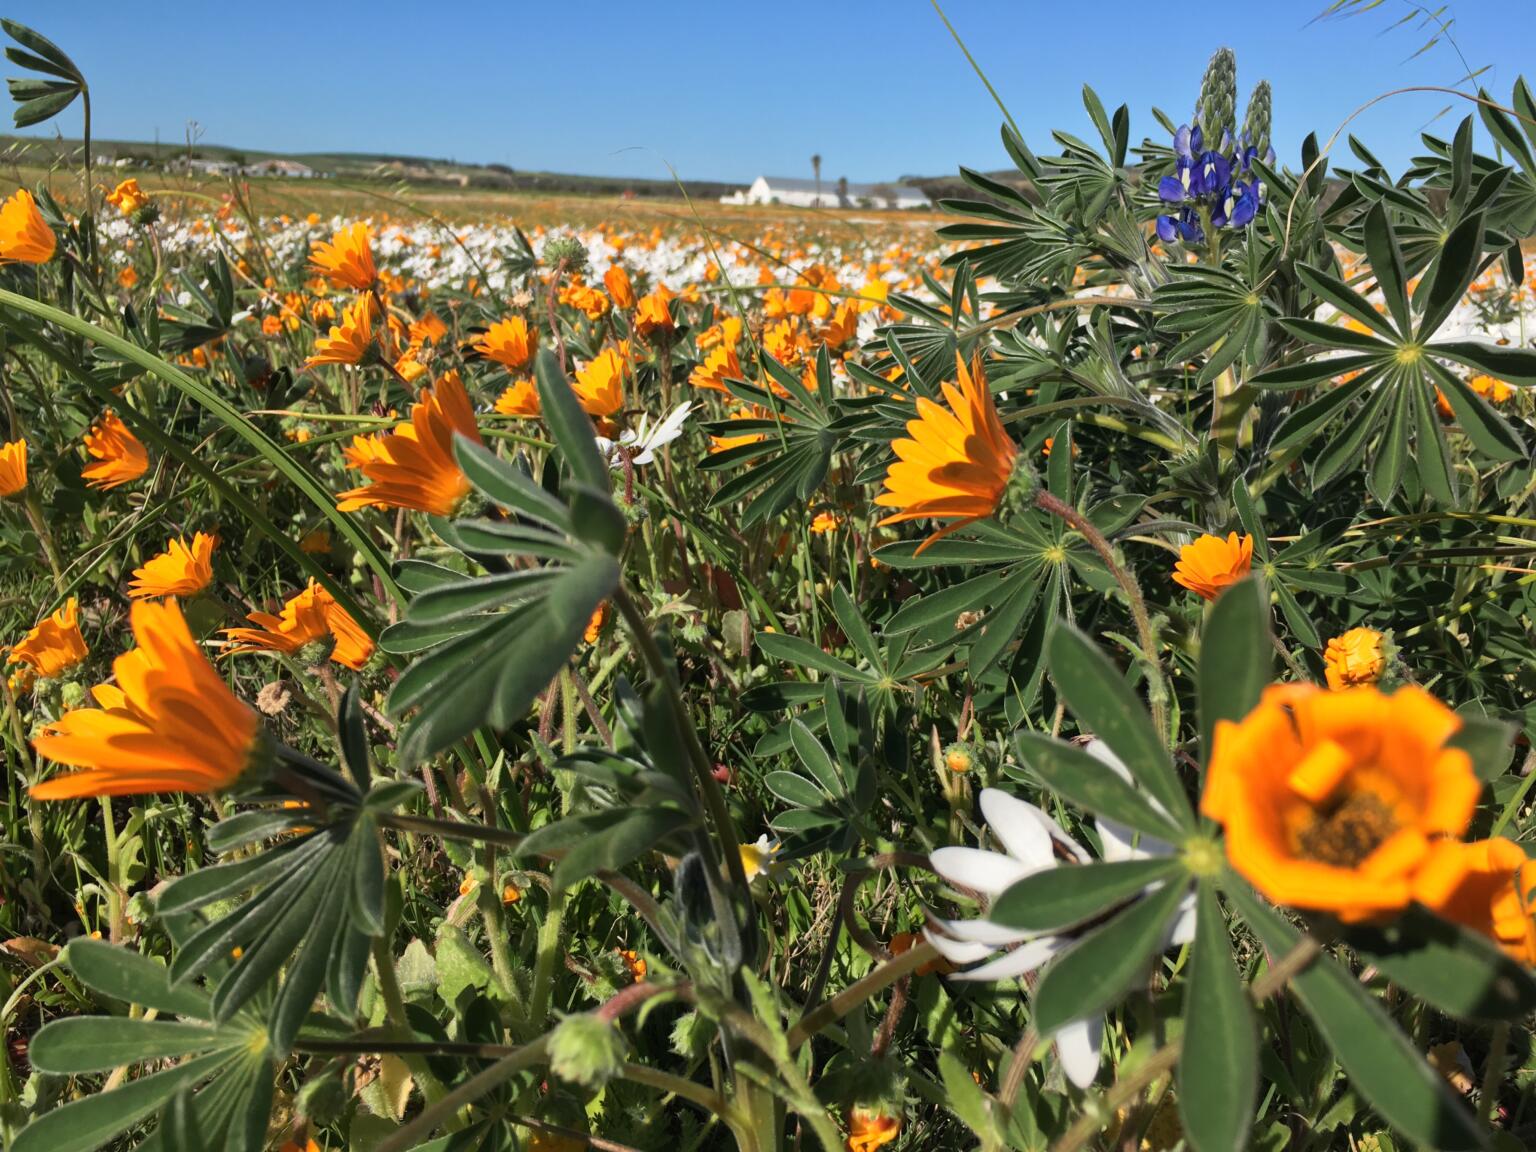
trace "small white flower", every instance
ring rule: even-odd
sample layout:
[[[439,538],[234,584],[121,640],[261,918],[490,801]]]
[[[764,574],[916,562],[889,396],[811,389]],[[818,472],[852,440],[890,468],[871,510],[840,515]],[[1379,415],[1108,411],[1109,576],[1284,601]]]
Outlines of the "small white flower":
[[[946,881],[994,900],[1020,879],[1061,865],[1063,854],[1080,864],[1090,862],[1089,854],[1040,808],[997,789],[984,789],[979,798],[982,817],[1004,852],[964,847],[943,847],[930,854],[931,866]],[[954,980],[991,981],[1021,977],[1037,969],[1075,942],[1072,935],[1015,930],[984,919],[952,921],[933,919],[924,936],[950,963],[977,965],[951,975]],[[1065,1075],[1080,1089],[1089,1086],[1098,1073],[1103,1027],[1103,1016],[1099,1014],[1064,1025],[1054,1038]],[[1104,818],[1096,822],[1103,847],[1103,860],[1111,861],[1171,855],[1172,846]],[[1184,898],[1170,933],[1168,946],[1184,944],[1193,938],[1195,906],[1193,893]],[[1129,781],[1130,773],[1103,741],[1092,740],[1086,751]]]
[[[616,441],[601,436],[595,437],[598,448],[612,469],[617,470],[624,468],[624,459],[627,455],[634,466],[643,466],[654,462],[656,451],[682,436],[684,424],[693,407],[692,402],[684,402],[678,406],[652,430],[649,426],[649,416],[642,416],[637,428],[624,431]]]

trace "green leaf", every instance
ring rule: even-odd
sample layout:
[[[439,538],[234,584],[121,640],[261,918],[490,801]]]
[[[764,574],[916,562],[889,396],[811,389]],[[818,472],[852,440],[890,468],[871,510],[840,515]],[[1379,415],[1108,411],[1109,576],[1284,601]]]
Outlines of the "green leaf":
[[[231,1044],[228,1036],[200,1023],[106,1017],[81,1017],[56,1020],[44,1026],[31,1040],[27,1055],[32,1065],[45,1072],[64,1075],[92,1073],[141,1062],[175,1058]]]
[[[869,676],[800,637],[776,632],[757,632],[754,637],[756,645],[763,654],[793,664],[814,669],[837,676],[842,679],[862,683],[871,681]]]
[[[603,835],[585,838],[572,846],[556,865],[552,878],[557,888],[568,889],[580,880],[598,871],[618,869],[657,847],[665,837],[689,826],[694,821],[690,813],[677,808],[647,807],[624,810],[624,819],[605,831]]]
[[[541,349],[536,357],[535,376],[544,421],[576,479],[594,489],[608,492],[610,481],[609,470],[596,444],[596,432],[588,415],[582,408],[554,353],[548,349]]]
[[[1453,1152],[1484,1147],[1483,1133],[1470,1114],[1382,1007],[1352,974],[1328,957],[1321,957],[1290,982],[1291,990],[1350,1078],[1352,1087],[1403,1135],[1424,1146]],[[1300,937],[1296,930],[1238,880],[1226,885],[1227,895],[1276,961],[1290,952]]]
[[[1151,959],[1166,943],[1168,925],[1186,891],[1182,885],[1168,884],[1123,910],[1058,955],[1045,971],[1035,991],[1035,1027],[1042,1036],[1051,1035],[1068,1023],[1096,1015],[1115,1003],[1144,972]]]
[[[31,99],[19,104],[13,113],[13,125],[17,128],[29,127],[50,119],[68,108],[78,94],[79,89],[71,89]]]
[[[1269,607],[1261,579],[1252,575],[1224,590],[1212,606],[1202,632],[1198,670],[1201,766],[1209,762],[1217,722],[1224,720],[1236,722],[1246,716],[1257,705],[1262,689],[1271,681],[1272,657]]]
[[[1086,811],[1105,816],[1141,832],[1171,841],[1180,840],[1180,830],[1152,806],[1144,794],[1109,767],[1085,752],[1043,734],[1021,731],[1014,735],[1014,744],[1019,760],[1049,788]],[[1019,774],[1010,768],[1010,774]]]
[[[156,961],[125,948],[102,941],[82,937],[70,942],[63,958],[81,982],[101,995],[161,1012],[205,1020],[209,1012],[208,995],[190,986],[172,986],[168,970]]]
[[[804,722],[797,718],[791,720],[789,725],[791,742],[797,758],[814,779],[830,796],[839,797],[846,793],[840,772],[829,754]]]
[[[1192,827],[1193,817],[1187,796],[1144,707],[1126,685],[1121,674],[1095,644],[1075,628],[1059,623],[1049,639],[1049,668],[1053,680],[1083,729],[1103,739],[1149,796],[1158,801],[1175,825]]]
[[[1251,1132],[1258,1079],[1258,1029],[1246,991],[1232,960],[1230,935],[1213,884],[1198,885],[1196,931],[1185,998],[1184,1041],[1178,1073],[1178,1102],[1186,1136],[1195,1152],[1242,1152]]]
[[[1376,279],[1399,332],[1405,337],[1413,331],[1410,303],[1408,293],[1408,277],[1396,235],[1392,228],[1384,203],[1378,200],[1367,214],[1364,223],[1364,239],[1370,268]]]
[[[215,1052],[143,1078],[128,1081],[112,1091],[89,1095],[39,1117],[16,1137],[10,1152],[92,1152],[154,1112],[179,1092],[195,1085],[213,1074],[231,1058],[227,1052]]]
[[[1461,710],[1458,714],[1462,726],[1448,740],[1446,745],[1466,751],[1472,760],[1474,770],[1480,779],[1487,781],[1495,780],[1506,772],[1510,766],[1513,743],[1518,732],[1516,726],[1502,720]]]
[[[999,895],[989,911],[988,920],[1008,928],[1024,931],[1054,931],[1093,919],[1151,885],[1172,880],[1186,873],[1182,861],[1173,856],[1049,868],[1019,880]]]
[[[1416,337],[1419,343],[1426,341],[1437,331],[1462,299],[1476,274],[1482,251],[1482,240],[1485,227],[1485,215],[1480,212],[1469,215],[1452,230],[1434,263],[1425,275],[1415,295],[1415,305],[1425,298]]]
[[[69,56],[53,42],[28,26],[9,19],[0,19],[0,27],[14,40],[56,70],[57,74],[84,84],[84,76]],[[7,49],[7,55],[14,50]]]
[[[1423,909],[1414,908],[1388,926],[1359,928],[1349,934],[1349,943],[1389,979],[1448,1014],[1466,1019],[1514,1020],[1536,1010],[1536,978],[1486,937],[1440,918]]]
[[[1527,386],[1536,385],[1536,351],[1520,347],[1503,347],[1478,341],[1445,341],[1433,344],[1428,348],[1432,354],[1457,361],[1512,385]]]
[[[490,449],[463,436],[457,436],[453,444],[455,457],[471,483],[480,493],[495,503],[544,524],[563,530],[569,527],[569,513],[562,503],[539,486],[513,463],[501,459]]]

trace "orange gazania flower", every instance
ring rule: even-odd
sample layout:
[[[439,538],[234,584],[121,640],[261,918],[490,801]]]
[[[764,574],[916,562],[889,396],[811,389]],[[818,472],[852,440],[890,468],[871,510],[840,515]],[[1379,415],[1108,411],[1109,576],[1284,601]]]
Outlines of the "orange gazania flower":
[[[348,466],[361,470],[371,483],[340,494],[338,506],[344,512],[366,507],[394,507],[411,509],[444,516],[451,515],[472,488],[453,454],[453,439],[456,433],[483,444],[466,390],[457,373],[451,371],[430,388],[424,389],[418,402],[413,406],[409,422],[402,422],[392,433],[355,438],[347,454]]]
[[[148,469],[147,453],[143,445],[123,423],[115,413],[108,410],[85,435],[84,442],[87,452],[97,461],[84,467],[80,473],[90,487],[107,490],[135,480]]]
[[[157,555],[133,573],[134,580],[129,589],[129,597],[137,599],[170,596],[184,597],[196,594],[206,588],[212,581],[211,558],[216,539],[211,535],[198,531],[189,546],[183,537],[169,540],[166,552]]]
[[[1536,865],[1519,845],[1503,837],[1468,843],[1443,839],[1434,844],[1414,883],[1414,896],[1420,902],[1445,917],[1493,939],[1513,958],[1526,966],[1536,966],[1536,910],[1529,895],[1536,886]]]
[[[33,627],[24,638],[10,649],[9,662],[27,665],[35,675],[45,678],[54,678],[80,665],[88,657],[88,649],[78,627],[78,607],[76,598],[71,597],[62,607]]]
[[[425,344],[435,344],[440,342],[447,336],[448,330],[442,319],[433,312],[427,312],[418,320],[411,323],[408,327],[409,344],[417,348]]]
[[[648,966],[647,962],[634,949],[618,949],[617,951],[620,959],[633,982],[638,983],[644,980],[647,974]]]
[[[605,602],[600,604],[590,617],[583,636],[583,641],[587,644],[595,644],[600,637],[608,617],[608,606]]]
[[[1221,721],[1216,728],[1201,812],[1224,825],[1226,853],[1232,867],[1275,903],[1330,913],[1347,922],[1373,919],[1402,910],[1414,896],[1415,875],[1428,858],[1434,837],[1461,837],[1471,820],[1481,789],[1467,752],[1446,745],[1462,723],[1455,713],[1416,686],[1387,695],[1370,686],[1331,692],[1314,685],[1295,683],[1269,687],[1254,710],[1240,722]]]
[[[1497,404],[1502,404],[1513,394],[1514,388],[1506,382],[1486,374],[1476,374],[1468,382],[1469,386],[1476,394]]]
[[[895,1140],[899,1134],[902,1126],[901,1118],[878,1107],[858,1105],[849,1110],[847,1152],[872,1152]]]
[[[669,334],[675,329],[669,305],[676,295],[663,285],[638,300],[633,321],[636,333],[643,338],[649,338],[655,333]]]
[[[728,379],[743,380],[742,367],[735,347],[722,344],[713,349],[704,360],[694,368],[689,378],[690,385],[704,389],[727,392],[724,381]]]
[[[1207,600],[1214,600],[1224,588],[1244,578],[1251,570],[1253,540],[1250,536],[1239,537],[1234,531],[1224,540],[1217,536],[1206,534],[1182,548],[1173,576],[1175,582]]]
[[[0,260],[36,264],[48,263],[56,251],[56,238],[41,214],[31,193],[25,189],[20,189],[0,205]]]
[[[1376,683],[1385,671],[1387,660],[1385,640],[1382,634],[1370,628],[1357,627],[1329,640],[1324,651],[1325,673],[1328,687],[1338,689]]]
[[[378,278],[371,250],[371,231],[366,224],[359,222],[336,231],[330,242],[318,241],[312,245],[310,265],[334,286],[367,292],[373,288]]]
[[[230,787],[256,762],[262,736],[255,713],[235,696],[211,666],[190,633],[175,599],[159,602],[140,601],[132,604],[130,620],[138,646],[114,660],[115,684],[101,684],[91,690],[99,707],[74,709],[49,726],[32,742],[39,756],[85,769],[32,786],[31,797],[42,800],[178,791],[213,792]]]
[[[857,303],[851,300],[844,300],[836,308],[831,318],[820,333],[820,339],[831,348],[838,348],[854,339],[857,333],[859,310]]]
[[[106,193],[107,202],[118,209],[124,216],[131,216],[150,202],[150,197],[141,189],[136,178],[131,177],[119,183],[111,192]]]
[[[8,498],[18,495],[26,489],[28,481],[27,456],[27,444],[25,438],[0,445],[0,498]]]
[[[498,321],[490,326],[481,338],[471,346],[474,350],[486,358],[514,370],[524,368],[531,360],[536,349],[537,338],[536,333],[531,331],[525,319],[519,315],[508,319]]]
[[[616,307],[626,310],[635,306],[636,299],[631,281],[626,271],[620,264],[610,265],[603,277],[604,286]]]
[[[1012,475],[1017,450],[998,418],[978,357],[969,371],[957,355],[958,386],[945,381],[942,387],[948,408],[920,396],[916,402],[918,417],[905,425],[910,439],[895,440],[893,448],[898,459],[889,467],[877,505],[900,510],[880,520],[881,525],[922,518],[950,521],[922,544],[924,549],[942,536],[995,513]]]
[[[516,381],[505,389],[494,405],[494,411],[499,414],[524,418],[535,418],[541,415],[541,405],[535,382],[527,377]]]
[[[584,368],[576,372],[573,388],[584,410],[593,417],[606,418],[620,413],[624,404],[623,386],[626,365],[616,350],[609,348],[603,351]]]
[[[364,295],[344,309],[340,324],[331,326],[326,336],[317,337],[313,352],[305,362],[305,369],[327,364],[357,365],[366,360],[373,349],[373,297]]]
[[[374,652],[374,643],[346,610],[339,605],[325,588],[312,579],[306,588],[285,602],[278,615],[262,612],[249,613],[247,619],[257,627],[226,629],[225,634],[234,645],[232,652],[272,651],[293,654],[323,642],[330,645],[329,660],[355,671],[361,671]]]

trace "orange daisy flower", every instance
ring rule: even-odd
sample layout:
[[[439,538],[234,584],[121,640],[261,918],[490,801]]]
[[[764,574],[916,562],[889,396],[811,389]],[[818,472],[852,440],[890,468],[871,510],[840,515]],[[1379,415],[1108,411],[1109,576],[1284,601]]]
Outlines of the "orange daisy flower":
[[[35,784],[30,791],[34,799],[49,800],[176,791],[215,792],[232,786],[259,758],[262,734],[255,713],[229,690],[193,639],[175,599],[134,602],[129,620],[138,646],[114,660],[115,684],[100,684],[91,691],[99,707],[74,709],[47,727],[32,743],[39,756],[86,770]]]
[[[636,299],[631,281],[625,269],[620,265],[614,264],[604,273],[603,280],[605,288],[616,307],[626,310],[635,306]]]
[[[310,259],[311,267],[325,277],[333,286],[367,292],[375,286],[378,276],[371,250],[371,231],[366,224],[359,222],[336,231],[330,242],[318,241],[313,244]]]
[[[18,495],[26,489],[28,481],[27,454],[27,444],[25,438],[0,445],[0,498],[8,498]]]
[[[958,385],[944,382],[945,408],[922,396],[916,402],[918,417],[906,424],[909,439],[896,440],[892,446],[898,459],[889,466],[884,482],[885,489],[874,501],[879,506],[900,509],[880,521],[881,526],[925,517],[950,522],[923,542],[923,550],[946,534],[994,514],[1010,481],[1018,451],[1003,427],[991,397],[979,358],[969,371],[957,355]]]
[[[1272,686],[1242,722],[1223,721],[1216,727],[1201,812],[1225,826],[1226,856],[1235,870],[1275,903],[1330,913],[1349,923],[1400,912],[1415,896],[1415,878],[1438,836],[1460,837],[1467,829],[1482,789],[1467,753],[1446,744],[1462,723],[1455,713],[1419,688],[1407,686],[1388,696],[1371,686],[1330,692],[1310,683]]]
[[[577,373],[573,388],[584,410],[595,418],[609,418],[622,411],[624,404],[624,378],[627,367],[616,349],[607,348]]]
[[[87,451],[97,462],[83,467],[81,474],[90,487],[106,490],[128,483],[143,475],[148,468],[148,457],[144,446],[123,423],[115,413],[108,410],[85,435],[84,442]]]
[[[872,1152],[894,1141],[900,1133],[902,1125],[901,1118],[877,1107],[855,1106],[849,1111],[847,1146],[848,1152]]]
[[[1447,919],[1460,923],[1496,941],[1512,958],[1527,966],[1536,966],[1536,910],[1529,895],[1536,887],[1536,861],[1532,861],[1518,844],[1502,837],[1468,843],[1449,840],[1436,841],[1414,882],[1414,898]]]
[[[525,368],[533,357],[537,343],[537,334],[530,330],[526,320],[519,315],[498,321],[490,326],[481,338],[472,345],[472,349],[487,359],[514,370]]]
[[[1234,531],[1225,540],[1213,535],[1204,535],[1182,548],[1173,576],[1175,582],[1207,600],[1214,600],[1224,588],[1244,578],[1251,570],[1253,541],[1250,536],[1239,537]]]
[[[374,643],[345,609],[339,605],[325,588],[312,579],[304,590],[287,600],[278,615],[261,612],[249,613],[247,619],[257,627],[226,629],[225,634],[234,645],[232,653],[271,651],[299,655],[306,663],[313,664],[324,658],[316,649],[304,650],[323,643],[329,647],[328,658],[339,665],[357,671],[361,671],[374,652]]]
[[[348,466],[362,471],[371,483],[340,494],[338,507],[345,512],[367,507],[394,507],[411,509],[444,516],[452,515],[472,487],[453,455],[453,438],[456,433],[483,444],[466,390],[457,373],[451,371],[430,388],[424,389],[407,422],[402,422],[392,433],[355,438],[346,454]]]
[[[76,598],[71,597],[62,607],[33,627],[24,638],[10,649],[9,662],[26,665],[36,677],[55,678],[83,663],[89,654],[78,624],[78,607]]]
[[[56,249],[56,238],[39,210],[31,193],[25,189],[20,189],[0,205],[0,260],[34,264],[45,264],[52,258]]]
[[[340,324],[331,326],[327,336],[317,337],[313,353],[305,361],[305,369],[327,364],[358,365],[364,362],[373,350],[373,300],[366,294],[344,309]]]
[[[675,327],[669,305],[676,295],[663,285],[638,300],[633,321],[636,333],[643,338],[649,339],[654,333],[671,334]]]
[[[504,391],[494,404],[494,411],[500,414],[524,418],[535,418],[541,415],[541,406],[535,383],[532,379],[525,378],[517,380]]]
[[[1324,651],[1325,672],[1328,687],[1338,689],[1376,683],[1384,673],[1387,663],[1386,641],[1381,633],[1369,628],[1357,627],[1329,640]]]
[[[169,540],[166,551],[153,557],[142,567],[133,571],[134,580],[129,589],[129,597],[136,599],[170,596],[184,597],[196,594],[206,588],[212,581],[211,557],[217,539],[211,535],[198,531],[190,545],[181,537]]]
[[[132,216],[151,201],[149,195],[142,190],[136,178],[130,178],[121,182],[110,192],[106,194],[107,202],[118,209],[124,216]]]
[[[735,347],[723,344],[714,348],[705,359],[696,366],[689,377],[689,381],[693,386],[708,390],[727,392],[724,379],[743,379],[741,364]]]

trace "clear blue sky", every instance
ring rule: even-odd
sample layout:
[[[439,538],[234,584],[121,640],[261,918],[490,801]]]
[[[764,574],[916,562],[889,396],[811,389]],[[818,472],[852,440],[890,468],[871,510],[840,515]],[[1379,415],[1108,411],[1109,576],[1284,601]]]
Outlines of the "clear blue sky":
[[[996,134],[1000,115],[926,0],[569,0],[564,1],[268,0],[250,4],[221,0],[0,0],[0,11],[59,42],[86,71],[95,96],[97,136],[178,142],[193,118],[204,127],[204,141],[259,150],[396,152],[566,172],[665,178],[668,161],[685,177],[748,181],[757,174],[810,175],[809,155],[820,152],[828,179],[876,180],[1007,164]],[[1463,71],[1448,44],[1409,60],[1430,34],[1390,25],[1409,5],[1392,0],[1362,17],[1310,23],[1328,0],[1176,4],[1131,0],[949,0],[946,10],[1037,150],[1050,149],[1049,128],[1092,134],[1077,93],[1091,83],[1109,108],[1130,104],[1134,141],[1158,132],[1151,105],[1187,119],[1208,54],[1223,42],[1236,50],[1243,94],[1262,76],[1275,87],[1275,138],[1282,160],[1294,163],[1306,130],[1325,138],[1357,105],[1395,86],[1456,83]],[[1536,74],[1536,0],[1461,0],[1451,6],[1459,46],[1494,94],[1506,98],[1522,66]],[[1449,101],[1439,95],[1397,96],[1355,122],[1357,132],[1394,166],[1414,153],[1418,133]],[[79,134],[74,108],[58,121],[67,135]]]

